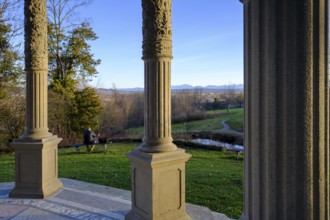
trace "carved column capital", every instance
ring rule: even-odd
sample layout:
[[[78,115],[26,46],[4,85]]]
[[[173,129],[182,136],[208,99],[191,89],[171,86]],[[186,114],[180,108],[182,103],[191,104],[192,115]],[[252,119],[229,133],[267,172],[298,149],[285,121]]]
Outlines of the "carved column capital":
[[[43,70],[48,71],[48,56],[47,33],[47,21],[46,0],[25,0],[25,11],[24,9],[25,16],[25,62],[26,70]]]
[[[26,113],[27,121],[26,133],[25,138],[38,139],[51,136],[48,130],[47,82],[48,66],[48,55],[47,32],[47,17],[46,0],[25,0],[24,12],[25,16],[25,21],[24,25],[25,33],[25,60],[26,82],[26,103],[27,109]]]
[[[172,0],[142,0],[143,16],[143,59],[162,57],[167,57],[172,58],[172,25],[171,16]]]

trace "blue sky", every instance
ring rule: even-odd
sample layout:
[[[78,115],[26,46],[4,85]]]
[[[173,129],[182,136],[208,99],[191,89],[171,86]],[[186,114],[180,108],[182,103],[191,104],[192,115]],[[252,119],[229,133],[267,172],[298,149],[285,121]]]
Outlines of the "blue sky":
[[[243,5],[237,0],[173,0],[172,16],[173,36],[172,85],[189,84],[195,86],[233,84],[239,84],[243,82]],[[92,26],[99,38],[92,45],[92,50],[96,58],[102,59],[102,64],[97,68],[99,72],[98,77],[93,80],[92,85],[102,88],[111,88],[113,83],[119,88],[143,87],[144,77],[143,73],[142,46],[142,15],[141,0],[96,0],[86,8],[80,8],[80,16],[91,18]]]

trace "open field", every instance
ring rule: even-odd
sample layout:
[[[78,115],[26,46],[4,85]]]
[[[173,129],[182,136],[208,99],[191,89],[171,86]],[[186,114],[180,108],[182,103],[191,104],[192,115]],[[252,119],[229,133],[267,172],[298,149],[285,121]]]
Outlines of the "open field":
[[[186,202],[196,204],[208,207],[214,211],[224,213],[230,217],[238,218],[242,212],[243,198],[243,160],[235,160],[235,154],[209,150],[199,149],[186,149],[187,153],[191,154],[192,158],[187,162],[186,173]],[[75,153],[75,149],[71,148],[59,150],[59,176],[62,177],[74,179],[130,190],[130,163],[125,154],[133,148],[138,146],[139,144],[116,143],[109,146],[108,154],[104,155],[100,147],[96,153],[87,153],[84,148],[80,153]],[[0,155],[0,182],[5,182],[14,181],[14,156],[10,155]]]
[[[196,131],[217,131],[221,130],[224,126],[219,122],[225,120],[232,130],[242,131],[243,127],[244,115],[244,108],[239,108],[235,109],[226,110],[228,109],[220,110],[208,111],[207,114],[214,117],[209,118],[202,120],[190,121],[188,122],[172,124],[172,132],[173,134],[185,132]],[[139,127],[137,128],[127,129],[127,135],[134,136],[143,136],[143,127]]]
[[[233,130],[239,131],[243,129],[244,117],[244,109],[242,108],[235,108],[237,109],[224,110],[220,110],[208,111],[208,114],[212,115],[213,114],[218,115],[219,113],[218,120],[223,121],[221,120],[226,120],[226,122],[230,127]]]

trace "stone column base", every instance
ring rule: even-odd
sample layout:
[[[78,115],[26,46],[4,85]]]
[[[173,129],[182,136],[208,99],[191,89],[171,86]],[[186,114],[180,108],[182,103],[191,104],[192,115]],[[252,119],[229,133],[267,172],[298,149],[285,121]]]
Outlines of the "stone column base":
[[[11,144],[15,149],[15,188],[10,192],[9,196],[19,198],[46,198],[61,188],[62,188],[62,184],[58,178],[58,152],[57,150],[58,144],[62,139],[56,136],[52,136],[47,138],[35,141],[17,140]]]
[[[137,148],[127,155],[131,161],[132,183],[132,209],[125,217],[126,220],[160,220],[164,219],[187,220],[191,219],[186,212],[185,208],[185,163],[192,155],[186,154],[184,150],[180,149],[173,151],[162,153],[144,153]]]

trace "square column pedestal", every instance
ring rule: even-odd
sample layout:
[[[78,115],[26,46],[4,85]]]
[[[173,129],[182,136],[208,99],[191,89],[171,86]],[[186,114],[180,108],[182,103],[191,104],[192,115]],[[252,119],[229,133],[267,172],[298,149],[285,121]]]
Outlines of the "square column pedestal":
[[[185,208],[185,163],[191,156],[181,149],[177,149],[173,151],[161,153],[147,153],[140,151],[138,148],[133,150],[133,152],[126,154],[131,161],[132,183],[132,209],[125,217],[126,220],[160,220],[164,219],[169,220],[181,220],[191,219],[187,214]]]
[[[62,187],[62,183],[58,180],[58,144],[62,139],[56,136],[52,136],[47,138],[36,141],[17,140],[11,144],[15,149],[15,187],[9,194],[10,197],[25,198],[46,198]]]

